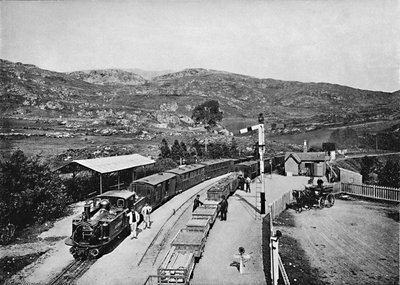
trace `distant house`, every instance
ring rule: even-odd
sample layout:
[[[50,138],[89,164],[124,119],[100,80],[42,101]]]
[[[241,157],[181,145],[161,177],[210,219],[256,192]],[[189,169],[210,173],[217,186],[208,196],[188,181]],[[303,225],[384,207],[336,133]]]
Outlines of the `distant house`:
[[[285,155],[285,171],[286,175],[293,175],[298,176],[296,175],[319,176],[324,176],[326,171],[326,161],[329,161],[329,156],[327,156],[325,152],[302,152],[298,153],[292,152],[287,152]]]

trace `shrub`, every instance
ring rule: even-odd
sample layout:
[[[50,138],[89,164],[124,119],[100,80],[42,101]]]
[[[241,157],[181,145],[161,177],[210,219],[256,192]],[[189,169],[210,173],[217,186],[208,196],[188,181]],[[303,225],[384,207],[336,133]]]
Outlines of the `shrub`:
[[[4,226],[10,222],[20,228],[30,224],[60,217],[65,211],[71,198],[65,193],[65,187],[58,176],[52,172],[46,164],[41,163],[39,157],[27,157],[20,149],[13,153],[8,161],[0,162],[0,225]]]

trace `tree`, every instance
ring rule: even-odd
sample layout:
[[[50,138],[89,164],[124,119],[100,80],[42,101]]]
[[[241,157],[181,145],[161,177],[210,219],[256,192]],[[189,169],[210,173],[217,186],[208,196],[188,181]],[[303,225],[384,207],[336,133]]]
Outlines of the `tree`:
[[[160,158],[167,158],[171,157],[171,151],[169,146],[168,143],[164,137],[161,142],[161,144],[159,148],[160,150],[160,155],[159,153]]]
[[[162,159],[158,159],[155,164],[154,169],[156,173],[163,172],[167,170],[169,170],[178,167],[178,164],[170,158],[164,158]]]
[[[378,170],[378,175],[379,185],[387,187],[400,188],[400,164],[398,161],[388,160],[384,166]]]
[[[374,163],[374,159],[370,157],[366,156],[364,156],[361,160],[361,169],[360,173],[362,176],[362,181],[363,183],[367,183],[369,181],[371,172],[373,171]]]
[[[195,137],[192,142],[192,149],[193,147],[196,151],[196,155],[199,157],[202,157],[204,153],[202,145],[201,146],[199,142]]]
[[[171,148],[171,158],[175,161],[177,162],[180,161],[181,158],[183,158],[183,152],[181,146],[178,141],[179,140],[175,140],[174,143]]]
[[[23,227],[27,224],[30,224],[56,218],[62,215],[70,201],[70,197],[66,193],[65,188],[57,174],[51,172],[48,166],[40,162],[39,157],[27,157],[20,149],[13,153],[8,161],[0,162],[0,224],[3,225],[10,222],[19,227]]]
[[[180,144],[182,156],[182,158],[186,158],[185,159],[189,158],[189,153],[187,149],[186,144],[182,141]]]
[[[195,107],[192,114],[192,118],[195,122],[200,123],[208,124],[212,126],[214,126],[217,122],[222,120],[223,116],[223,112],[219,110],[219,102],[215,100],[211,100],[203,103]]]
[[[229,156],[235,158],[239,156],[238,146],[236,141],[233,137],[229,146]]]

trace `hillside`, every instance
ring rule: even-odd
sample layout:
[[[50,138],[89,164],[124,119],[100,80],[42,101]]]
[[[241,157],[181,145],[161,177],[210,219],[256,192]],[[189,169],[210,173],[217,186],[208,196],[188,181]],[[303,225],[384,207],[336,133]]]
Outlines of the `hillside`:
[[[119,84],[130,85],[141,85],[146,83],[146,79],[141,76],[131,72],[122,70],[112,69],[107,69],[105,70],[100,70],[80,71],[68,73],[68,75],[78,79],[89,83],[105,85],[108,84],[115,85]]]
[[[259,113],[263,113],[267,123],[284,123],[286,128],[270,132],[276,134],[283,133],[287,134],[331,127],[336,127],[380,121],[385,122],[400,120],[400,92],[389,93],[355,89],[349,87],[325,83],[308,83],[263,79],[220,71],[197,68],[162,75],[145,79],[129,70],[99,70],[62,73],[41,69],[32,65],[0,60],[1,67],[0,76],[0,109],[3,119],[3,132],[11,124],[10,129],[17,129],[14,125],[22,125],[19,130],[36,128],[67,131],[71,133],[78,132],[88,135],[119,135],[123,134],[142,135],[144,131],[151,134],[171,132],[187,132],[198,136],[205,133],[195,126],[190,117],[194,107],[208,100],[218,100],[225,116],[221,123],[231,132],[236,132],[241,128],[255,124]],[[42,122],[45,126],[38,124],[26,126],[27,122]]]

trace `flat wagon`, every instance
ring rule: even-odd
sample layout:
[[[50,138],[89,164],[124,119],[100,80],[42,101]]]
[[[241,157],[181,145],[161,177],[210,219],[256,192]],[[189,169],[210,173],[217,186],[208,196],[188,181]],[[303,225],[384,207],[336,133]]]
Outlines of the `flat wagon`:
[[[200,258],[202,255],[206,241],[206,232],[204,231],[189,231],[186,229],[181,229],[177,234],[171,244],[171,246],[174,246],[177,250],[188,251],[193,252],[193,253],[196,258]]]
[[[210,228],[210,226],[209,219],[193,219],[193,218],[187,222],[186,226],[186,230],[191,231],[195,231],[206,232],[206,235],[208,235]]]
[[[199,206],[201,207],[197,207],[195,211],[192,214],[192,218],[195,219],[208,219],[211,227],[214,223],[218,213],[218,209],[213,207],[209,207]]]
[[[158,277],[158,284],[188,284],[194,268],[195,264],[195,257],[193,251],[181,250],[178,249],[173,245],[170,250],[167,254],[157,271]]]

